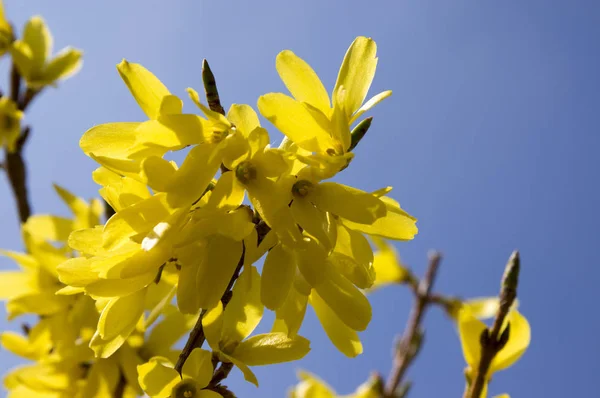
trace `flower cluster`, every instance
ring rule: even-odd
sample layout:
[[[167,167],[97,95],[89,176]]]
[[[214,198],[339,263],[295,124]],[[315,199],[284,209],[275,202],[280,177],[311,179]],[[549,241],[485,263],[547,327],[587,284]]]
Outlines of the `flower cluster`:
[[[467,364],[465,375],[467,383],[466,388],[468,390],[473,380],[482,356],[482,345],[481,340],[488,327],[483,321],[494,317],[499,313],[500,301],[499,297],[487,297],[467,300],[463,300],[444,298],[442,304],[446,311],[457,327],[464,357]],[[518,302],[514,301],[502,325],[501,332],[505,337],[500,348],[495,355],[484,378],[484,384],[479,398],[486,398],[489,383],[494,373],[514,365],[525,352],[531,342],[531,332],[529,322],[518,310]],[[375,254],[374,266],[377,272],[376,286],[382,285],[410,283],[413,278],[408,270],[400,261],[393,247],[381,240],[375,240],[379,250]],[[335,393],[334,389],[316,376],[301,370],[298,374],[300,382],[289,391],[289,398],[330,398],[343,397]],[[342,396],[346,398],[377,398],[385,396],[382,378],[376,375],[372,377],[357,388],[353,394]],[[493,398],[509,398],[509,394],[501,394]],[[403,396],[408,390],[398,396]]]
[[[71,220],[47,216],[31,218],[22,230],[29,236],[28,255],[15,256],[27,278],[44,273],[43,303],[17,294],[8,297],[13,317],[26,312],[40,315],[40,322],[24,337],[11,336],[16,342],[13,351],[37,362],[8,377],[7,386],[17,398],[19,389],[41,393],[51,388],[56,396],[104,397],[118,389],[123,397],[144,393],[154,397],[220,397],[218,373],[238,367],[248,381],[259,384],[250,367],[297,360],[309,353],[309,341],[298,334],[308,305],[312,306],[332,343],[349,358],[363,352],[358,333],[368,328],[372,310],[364,291],[375,286],[377,265],[369,239],[411,240],[417,232],[416,221],[389,195],[390,187],[368,192],[330,180],[351,165],[353,151],[368,128],[371,120],[359,118],[392,93],[388,90],[364,102],[376,70],[376,43],[371,39],[359,36],[346,52],[331,98],[310,65],[288,50],[277,55],[276,69],[292,96],[280,93],[268,93],[257,100],[260,113],[286,136],[279,147],[270,147],[271,137],[250,105],[232,104],[227,114],[214,104],[215,92],[207,92],[210,106],[204,105],[194,88],[187,91],[201,114],[183,113],[183,101],[168,90],[159,79],[141,65],[123,61],[116,68],[148,120],[102,124],[87,130],[79,143],[84,152],[100,165],[92,175],[102,197],[115,213],[102,225],[97,201],[89,204],[59,189],[76,216]],[[36,64],[16,63],[32,87],[48,78],[54,64],[36,56]],[[210,349],[174,350],[171,346],[193,327],[205,337]],[[277,315],[270,333],[252,335],[267,308]],[[381,282],[399,281],[403,275],[391,272]],[[180,164],[166,158],[179,151],[185,158]],[[26,53],[26,40],[13,51]],[[32,380],[44,372],[43,382]]]
[[[82,51],[70,47],[64,48],[51,59],[53,39],[48,27],[40,16],[35,16],[28,20],[23,31],[22,39],[16,39],[11,25],[6,18],[2,1],[0,0],[0,56],[10,54],[13,64],[13,70],[11,79],[19,81],[22,77],[26,84],[26,92],[22,97],[18,94],[18,90],[11,89],[11,96],[0,96],[0,147],[4,147],[10,152],[14,152],[21,132],[21,124],[24,109],[34,96],[46,86],[53,85],[71,76],[78,71],[82,64]]]

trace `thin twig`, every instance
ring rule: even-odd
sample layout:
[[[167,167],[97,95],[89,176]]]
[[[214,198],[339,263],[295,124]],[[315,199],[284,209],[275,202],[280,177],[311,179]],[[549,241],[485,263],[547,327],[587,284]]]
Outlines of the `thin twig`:
[[[410,364],[417,354],[420,347],[423,334],[420,326],[426,309],[430,302],[429,298],[441,259],[441,255],[437,252],[432,252],[429,257],[429,264],[425,276],[419,284],[415,292],[415,302],[409,317],[406,328],[402,337],[396,347],[393,363],[393,367],[388,378],[385,390],[385,397],[394,397],[397,389],[401,384],[404,375]]]
[[[5,151],[5,163],[3,168],[6,172],[16,202],[19,215],[19,219],[21,223],[25,223],[31,214],[31,207],[28,195],[27,184],[27,171],[25,162],[23,158],[23,148],[28,139],[31,130],[29,126],[25,126],[21,132],[16,145],[14,152]],[[21,77],[14,63],[10,72],[10,99],[15,102],[20,110],[24,111],[34,98],[39,92],[39,90],[27,89],[22,99],[20,95],[21,87]]]
[[[233,367],[233,363],[231,363],[223,362],[216,370],[209,384],[209,388],[213,388],[219,385],[229,374]]]
[[[502,281],[500,296],[500,304],[493,324],[491,329],[485,329],[480,338],[481,348],[481,357],[477,368],[477,372],[470,386],[464,394],[464,398],[479,398],[481,395],[486,384],[489,370],[492,362],[497,353],[505,346],[509,338],[510,332],[510,324],[503,331],[502,329],[506,318],[517,296],[518,279],[520,270],[520,261],[519,252],[515,250],[512,254],[506,266]]]

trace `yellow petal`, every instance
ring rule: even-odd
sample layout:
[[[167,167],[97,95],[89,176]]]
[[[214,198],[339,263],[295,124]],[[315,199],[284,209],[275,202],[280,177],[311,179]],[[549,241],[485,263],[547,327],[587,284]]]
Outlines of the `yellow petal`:
[[[178,150],[183,148],[188,145],[193,145],[205,142],[205,134],[207,134],[206,120],[196,115],[186,114],[178,114],[174,115],[163,115],[157,120],[151,120],[140,124],[136,131],[137,139],[136,148],[154,147],[162,150],[161,155],[168,150]]]
[[[296,262],[293,253],[280,244],[270,250],[265,260],[261,279],[261,298],[262,302],[268,309],[275,310],[279,308],[284,302],[292,287],[296,272]]]
[[[88,294],[95,297],[108,297],[125,296],[133,294],[140,291],[154,281],[156,276],[156,271],[152,271],[129,278],[115,279],[100,279],[87,285],[85,289]]]
[[[349,357],[355,357],[363,352],[362,344],[357,333],[352,329],[345,325],[336,314],[314,290],[310,297],[310,302],[314,309],[316,314],[328,337],[340,352]]]
[[[373,284],[375,277],[375,272],[373,268],[373,264],[374,256],[370,245],[366,238],[360,233],[349,229],[338,223],[336,245],[333,252],[330,257],[331,262],[341,274],[347,278],[358,287],[362,289],[369,288]]]
[[[302,228],[307,233],[316,239],[316,241],[324,247],[327,252],[330,252],[335,244],[336,234],[335,228],[331,228],[330,221],[326,213],[317,208],[309,201],[302,198],[297,198],[292,202],[291,209],[292,213],[295,220]]]
[[[102,246],[102,233],[103,227],[99,225],[93,228],[90,228],[74,231],[68,235],[68,244],[72,249],[88,255],[96,255],[104,253],[105,251]]]
[[[411,216],[403,210],[395,203],[389,201],[387,197],[382,197],[381,200],[386,204],[387,212],[383,217],[379,218],[369,225],[364,223],[359,223],[352,220],[343,219],[342,221],[348,228],[362,232],[367,234],[389,239],[398,240],[412,240],[418,231],[416,224],[417,219]]]
[[[322,283],[326,279],[324,269],[331,265],[327,263],[327,254],[324,249],[313,240],[308,238],[306,238],[301,246],[298,247],[296,252],[297,258],[297,265],[299,270],[310,286],[315,286]]]
[[[328,94],[319,78],[312,68],[303,60],[297,56],[292,51],[286,50],[278,54],[276,61],[276,67],[280,77],[292,95],[299,101],[306,102],[319,109],[327,115],[331,108]]]
[[[237,208],[242,204],[245,194],[245,190],[241,184],[237,183],[235,172],[230,171],[222,174],[216,184],[205,208],[208,210],[212,209],[233,210]]]
[[[165,308],[165,315],[151,330],[144,344],[144,350],[155,355],[168,355],[171,351],[172,346],[176,344],[183,336],[188,334],[193,324],[190,324],[190,320],[195,324],[197,317],[197,313],[192,316],[187,316],[174,309]],[[145,330],[151,324],[147,319],[145,323]],[[173,297],[166,296],[167,305]],[[177,357],[180,352],[177,352]]]
[[[282,306],[276,311],[276,317],[271,332],[283,332],[290,336],[293,336],[297,334],[304,318],[307,306],[308,296],[300,293],[294,286],[290,291]]]
[[[386,98],[390,97],[392,94],[392,90],[387,90],[376,95],[370,99],[363,105],[360,108],[352,117],[349,122],[350,124],[354,123],[357,119],[376,105],[380,102]]]
[[[311,152],[320,152],[325,153],[329,149],[335,150],[336,146],[327,129],[330,126],[321,126],[319,122],[302,102],[297,101],[292,98],[280,93],[270,93],[260,97],[258,101],[258,106],[260,113],[285,135],[300,147]]]
[[[117,70],[137,102],[149,119],[155,119],[159,116],[159,112],[162,98],[170,93],[160,80],[149,71],[141,65],[122,60],[117,66]]]
[[[177,170],[172,163],[158,156],[152,156],[142,160],[141,167],[147,181],[147,185],[151,187],[155,191],[162,192],[166,192],[175,175],[176,175]]]
[[[167,186],[168,196],[167,201],[171,207],[182,207],[186,205],[190,205],[201,197],[217,171],[220,165],[220,159],[211,156],[214,151],[214,147],[210,145],[198,145],[190,150],[182,165],[173,176],[171,183]]]
[[[190,245],[179,251],[178,261],[181,265],[178,282],[177,291],[177,304],[180,311],[185,314],[196,314],[200,308],[200,296],[197,294],[199,290],[196,277],[200,264],[203,260],[201,253],[202,248],[199,248],[194,245]]]
[[[298,371],[298,377],[301,381],[295,388],[290,398],[336,398],[336,395],[333,389],[322,380],[314,375],[304,371]]]
[[[124,344],[114,357],[114,360],[118,362],[123,375],[128,385],[135,390],[135,398],[143,394],[143,392],[139,385],[138,378],[138,372],[137,367],[143,364],[144,362],[137,353],[135,348],[133,348],[128,344]]]
[[[476,318],[481,319],[487,319],[491,318],[495,316],[498,310],[499,305],[499,301],[498,297],[484,297],[482,298],[477,298],[468,300],[462,303],[462,306],[470,311]]]
[[[50,215],[34,215],[29,217],[23,227],[30,233],[39,238],[56,241],[65,241],[68,239],[69,235],[73,229],[73,223],[71,219]]]
[[[226,344],[232,342],[236,343],[242,340],[251,334],[258,325],[263,315],[264,308],[261,301],[261,279],[256,267],[250,266],[243,271],[235,284],[232,297],[224,313],[223,324],[222,339]]]
[[[93,210],[87,202],[81,198],[73,194],[64,188],[56,184],[53,184],[54,189],[69,208],[75,217],[75,228],[90,228],[100,223],[99,215],[92,211]]]
[[[240,260],[242,253],[242,242],[238,242],[220,235],[214,235],[209,240],[206,250],[206,256],[200,264],[196,278],[198,286],[199,303],[201,308],[211,308],[217,305],[225,290]]]
[[[344,103],[333,105],[342,107],[346,112],[349,117],[358,110],[365,98],[369,89],[374,76],[377,64],[377,59],[376,55],[377,47],[375,41],[369,38],[363,37],[357,37],[348,49],[338,75],[334,90],[333,97],[335,99],[337,92],[343,89],[346,91]]]
[[[16,271],[4,271],[0,273],[0,299],[5,300],[9,300],[20,295],[30,292],[33,288],[32,284],[34,276],[24,272]]]
[[[40,79],[35,80],[40,84],[51,84],[57,81],[69,77],[78,72],[82,65],[82,51],[69,47],[67,47],[60,51],[48,64],[44,70],[44,72]]]
[[[138,381],[143,390],[152,397],[161,398],[166,398],[170,396],[173,387],[182,380],[176,370],[171,367],[165,365],[167,359],[159,357],[150,358],[150,361],[137,367],[138,373]]]
[[[256,113],[249,105],[241,104],[232,104],[227,114],[227,119],[236,126],[236,129],[241,132],[244,136],[248,136],[255,128],[260,127],[260,123],[258,117]]]
[[[62,296],[57,296],[53,290],[37,293],[32,293],[12,298],[6,305],[6,310],[8,314],[8,319],[11,320],[18,316],[25,314],[36,314],[42,316],[55,314],[65,310],[73,302],[72,297]]]
[[[372,194],[359,190],[355,188],[332,182],[326,182],[318,185],[314,191],[307,197],[317,205],[321,210],[330,212],[339,216],[357,223],[366,224],[372,224],[376,220],[386,215],[386,207],[384,203]]]
[[[172,210],[166,203],[167,198],[165,194],[157,194],[149,198],[120,211],[116,214],[106,223],[103,233],[103,247],[108,250],[117,248],[127,242],[129,238],[139,234],[146,234],[159,223],[165,219],[171,214]]]
[[[13,61],[17,68],[20,74],[26,78],[31,76],[32,70],[34,66],[32,49],[28,44],[20,40],[15,40],[9,50],[12,57]]]
[[[118,297],[111,300],[101,313],[98,323],[98,331],[102,339],[109,340],[118,335],[129,335],[133,330],[143,312],[144,308],[145,290],[141,290],[137,292],[124,297]]]
[[[210,351],[204,350],[196,347],[189,356],[184,364],[182,371],[182,374],[195,380],[202,388],[208,385],[212,377],[214,369],[212,363],[212,355]]]
[[[293,337],[289,337],[284,333],[268,333],[253,336],[239,344],[232,356],[249,366],[256,366],[287,362],[302,359],[310,350],[310,342],[303,337],[297,335]]]
[[[530,326],[526,318],[516,310],[512,310],[508,316],[508,320],[510,327],[510,332],[508,341],[502,350],[500,350],[492,362],[491,368],[491,372],[502,370],[511,366],[522,356],[529,345],[531,340],[531,333]]]
[[[378,247],[379,250],[374,254],[373,269],[374,267],[376,277],[374,287],[384,286],[385,285],[395,283],[402,283],[408,275],[408,271],[402,264],[394,247],[390,245],[382,239],[376,238],[374,241]]]
[[[258,387],[258,381],[255,375],[245,363],[232,356],[229,356],[221,352],[220,355],[225,362],[233,363],[237,367],[242,371],[245,380],[253,384]]]
[[[183,101],[178,97],[174,95],[167,95],[162,98],[160,106],[159,113],[161,116],[166,115],[174,115],[181,114],[183,106]]]
[[[205,313],[202,319],[202,323],[203,329],[206,339],[210,346],[213,351],[218,352],[220,351],[220,346],[221,338],[223,327],[223,306],[221,301],[218,301],[217,305]]]
[[[26,24],[23,34],[23,41],[31,48],[33,65],[35,69],[41,69],[50,55],[53,43],[52,37],[43,19],[39,16],[34,16]]]
[[[81,257],[77,258],[69,259],[58,266],[57,268],[59,280],[63,283],[75,287],[83,287],[99,280],[98,273],[91,269],[92,260]]]
[[[483,331],[487,329],[486,325],[481,321],[475,318],[470,311],[463,309],[458,313],[458,329],[462,347],[463,355],[467,364],[472,368],[477,368],[481,356],[481,347],[480,338]]]
[[[330,266],[324,270],[328,274],[326,279],[321,283],[313,287],[327,304],[347,326],[357,331],[364,331],[367,327],[371,319],[371,307],[369,302],[362,292],[358,289],[347,279],[343,276],[339,274]]]
[[[84,153],[88,155],[92,153],[98,156],[103,156],[122,159],[125,159],[133,153],[133,146],[136,141],[136,130],[142,123],[134,122],[120,122],[118,123],[108,123],[95,126],[86,131],[81,138],[79,144]]]

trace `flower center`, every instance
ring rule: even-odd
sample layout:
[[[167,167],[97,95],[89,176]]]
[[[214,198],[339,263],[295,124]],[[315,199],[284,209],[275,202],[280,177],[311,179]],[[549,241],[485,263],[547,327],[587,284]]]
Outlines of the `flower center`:
[[[314,191],[315,186],[312,182],[305,180],[300,180],[296,182],[295,182],[293,186],[292,187],[292,193],[295,197],[300,198],[306,197],[308,195],[312,192]]]
[[[253,180],[256,179],[257,173],[256,167],[248,161],[244,161],[239,164],[236,168],[235,173],[237,179],[243,184],[247,184]]]
[[[175,386],[172,391],[171,397],[176,398],[193,398],[198,396],[198,390],[195,382],[191,380],[183,380]]]

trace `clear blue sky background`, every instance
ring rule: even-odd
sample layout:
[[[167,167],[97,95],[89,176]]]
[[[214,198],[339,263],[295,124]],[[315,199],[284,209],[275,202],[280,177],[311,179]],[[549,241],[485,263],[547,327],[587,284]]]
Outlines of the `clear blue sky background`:
[[[8,15],[20,29],[30,15],[43,14],[53,32],[57,49],[69,43],[85,50],[85,64],[80,74],[57,89],[50,89],[37,99],[25,117],[34,129],[26,151],[30,174],[29,185],[35,212],[67,213],[52,191],[51,182],[57,182],[85,197],[93,197],[97,191],[90,174],[96,165],[78,149],[79,136],[92,125],[113,121],[140,120],[144,117],[117,74],[114,66],[124,57],[150,68],[174,93],[184,97],[186,86],[201,88],[200,68],[203,57],[211,62],[225,106],[233,102],[254,104],[261,93],[285,90],[275,71],[275,54],[288,47],[310,63],[330,90],[347,47],[356,35],[372,36],[379,44],[379,66],[371,93],[392,89],[395,93],[372,113],[375,121],[350,170],[339,179],[367,190],[393,184],[395,197],[419,220],[420,233],[414,241],[397,245],[404,260],[422,274],[428,248],[438,248],[446,254],[435,290],[466,297],[496,294],[505,261],[515,247],[521,250],[523,268],[520,289],[521,308],[532,324],[533,338],[531,348],[517,365],[495,377],[490,393],[510,392],[513,397],[591,397],[597,389],[600,322],[596,305],[600,275],[598,267],[599,175],[600,5],[597,1],[348,1],[90,1],[5,1]],[[301,362],[256,370],[262,389],[244,383],[235,370],[229,384],[240,397],[281,397],[295,380],[295,369],[302,368],[318,373],[341,393],[348,393],[374,370],[389,372],[392,340],[404,327],[411,301],[408,291],[392,288],[372,295],[374,315],[370,329],[362,335],[366,353],[354,360],[346,359],[333,348],[310,313],[302,330],[312,341],[313,352]],[[439,310],[427,313],[427,345],[408,375],[416,383],[411,397],[458,397],[462,394],[464,364],[454,327]],[[21,249],[13,203],[4,177],[0,183],[0,247]],[[1,372],[18,362],[8,354],[0,353]],[[5,259],[0,259],[2,269],[13,266]],[[2,60],[2,76],[6,76],[7,60]],[[1,322],[1,329],[18,327]],[[184,110],[196,112],[188,101]]]

